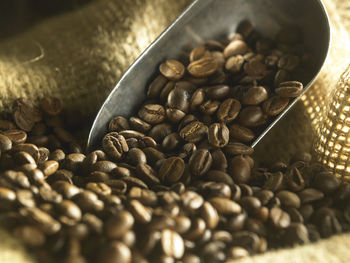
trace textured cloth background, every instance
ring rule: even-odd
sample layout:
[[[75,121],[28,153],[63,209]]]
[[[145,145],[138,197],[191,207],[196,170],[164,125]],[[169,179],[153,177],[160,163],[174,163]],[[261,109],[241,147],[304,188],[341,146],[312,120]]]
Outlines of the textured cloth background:
[[[165,28],[190,1],[186,0],[171,1],[161,0],[132,0],[128,1],[108,0],[93,0],[83,6],[41,20],[22,31],[0,39],[0,109],[9,110],[12,100],[20,96],[30,97],[35,100],[45,95],[54,95],[62,98],[69,109],[81,109],[87,113],[94,114],[106,96],[126,69],[137,57]],[[322,120],[327,104],[327,95],[336,88],[337,81],[349,63],[350,47],[348,33],[350,29],[350,5],[341,0],[324,0],[332,21],[333,29],[332,49],[325,68],[316,83],[296,106],[272,131],[256,149],[256,157],[262,162],[267,162],[264,156],[274,159],[287,159],[296,150],[310,150],[319,124]],[[240,262],[350,262],[350,234],[344,234],[315,244],[271,252],[243,260]],[[0,263],[35,262],[28,251],[23,248],[18,241],[12,239],[5,229],[0,229]]]

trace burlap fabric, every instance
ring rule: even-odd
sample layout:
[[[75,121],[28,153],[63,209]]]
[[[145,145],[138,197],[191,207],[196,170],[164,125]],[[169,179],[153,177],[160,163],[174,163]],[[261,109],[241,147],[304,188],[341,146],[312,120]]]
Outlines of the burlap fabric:
[[[170,1],[162,0],[132,0],[128,1],[108,0],[93,0],[81,7],[42,20],[22,31],[9,37],[0,39],[0,109],[9,111],[12,100],[20,96],[30,97],[35,100],[45,95],[54,95],[62,98],[69,109],[80,109],[93,115],[106,96],[126,69],[136,58],[162,31],[191,0]],[[324,0],[333,25],[332,46],[325,68],[316,83],[296,106],[257,147],[255,155],[261,164],[274,160],[288,160],[291,154],[297,150],[312,150],[313,141],[319,142],[318,133],[327,119],[328,101],[338,89],[337,82],[349,63],[350,43],[347,30],[350,30],[350,5],[343,0]],[[317,243],[291,249],[278,250],[242,260],[238,262],[350,262],[350,234],[344,234]],[[17,240],[13,239],[4,228],[0,228],[0,263],[9,263],[36,262]]]

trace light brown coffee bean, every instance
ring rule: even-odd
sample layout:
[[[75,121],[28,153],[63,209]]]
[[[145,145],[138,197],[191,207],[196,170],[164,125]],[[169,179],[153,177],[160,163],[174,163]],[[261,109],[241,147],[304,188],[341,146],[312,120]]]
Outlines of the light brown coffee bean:
[[[210,57],[204,57],[200,59],[192,62],[188,65],[187,69],[190,74],[195,77],[201,78],[202,77],[206,77],[211,75],[216,72],[217,68],[218,70],[218,65],[215,59]]]
[[[205,201],[202,206],[201,209],[201,216],[204,220],[206,224],[209,229],[215,229],[217,226],[219,222],[219,216],[216,210],[211,203]]]
[[[176,60],[167,60],[159,66],[159,69],[162,74],[167,78],[174,81],[178,80],[182,78],[185,72],[185,68],[183,64],[180,62]]]
[[[125,139],[124,136],[120,135],[115,132],[113,132],[106,135],[105,135],[102,141],[102,146],[105,152],[112,158],[117,160],[121,158],[125,152],[129,150]]]
[[[244,57],[241,55],[235,55],[230,57],[226,60],[225,67],[226,70],[232,73],[238,73],[240,72],[245,61]]]
[[[301,82],[295,81],[287,81],[279,84],[279,85],[275,90],[276,94],[280,96],[280,97],[289,98],[293,98],[298,96],[302,93],[303,89],[303,85]]]
[[[49,161],[44,162],[42,165],[41,169],[46,177],[47,177],[53,174],[57,171],[59,167],[59,163],[58,162],[53,160],[49,160]]]
[[[130,263],[132,258],[132,255],[130,249],[123,243],[119,241],[113,241],[109,242],[102,250],[100,256],[97,261],[103,263],[113,263],[111,262],[120,263]]]
[[[198,60],[204,57],[209,56],[210,56],[210,52],[207,50],[205,46],[199,46],[195,48],[191,51],[191,52],[189,56],[190,62],[192,62],[196,60]]]
[[[150,222],[152,219],[152,213],[150,209],[146,207],[140,202],[137,200],[131,200],[129,203],[129,207],[130,211],[134,217],[136,221],[142,224],[146,224]]]
[[[243,55],[249,51],[249,48],[246,43],[242,40],[237,39],[230,42],[228,46],[226,46],[223,53],[226,59],[227,58],[237,55]]]
[[[9,130],[3,131],[2,134],[8,137],[12,142],[12,144],[16,144],[25,143],[25,142],[27,139],[27,133],[25,131],[19,130],[11,129]]]
[[[281,209],[277,207],[273,207],[270,211],[270,216],[269,214],[270,220],[270,221],[274,227],[279,228],[285,228],[289,226],[290,224],[290,216],[285,212]]]
[[[165,118],[165,110],[163,106],[156,104],[146,104],[139,110],[138,114],[140,118],[148,123],[153,124],[157,124],[163,122]]]

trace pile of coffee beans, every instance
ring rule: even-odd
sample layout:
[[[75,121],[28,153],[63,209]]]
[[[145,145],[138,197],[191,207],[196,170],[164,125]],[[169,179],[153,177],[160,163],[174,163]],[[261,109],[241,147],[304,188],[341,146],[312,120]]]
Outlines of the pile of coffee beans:
[[[257,132],[288,105],[289,100],[302,92],[303,84],[290,79],[305,61],[299,47],[300,33],[293,28],[280,32],[274,42],[263,38],[246,22],[226,45],[213,40],[192,50],[187,63],[169,59],[159,66],[160,73],[147,88],[147,99],[139,108],[136,115],[129,118],[118,116],[109,122],[109,132],[103,138],[100,149],[85,155],[71,133],[65,128],[66,118],[61,116],[62,102],[55,98],[44,98],[38,108],[26,99],[15,100],[11,119],[0,121],[0,216],[14,235],[33,251],[41,262],[86,263],[175,262],[179,263],[218,262],[245,257],[271,249],[302,244],[349,230],[350,226],[350,184],[332,175],[321,164],[312,162],[309,153],[299,153],[288,163],[278,162],[268,168],[255,167],[250,144]]]

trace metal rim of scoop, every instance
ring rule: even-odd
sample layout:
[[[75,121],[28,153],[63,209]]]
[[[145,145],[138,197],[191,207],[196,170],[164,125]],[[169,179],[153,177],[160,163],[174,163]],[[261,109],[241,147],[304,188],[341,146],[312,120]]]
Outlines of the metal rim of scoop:
[[[196,4],[204,0],[194,0],[157,38],[150,44],[125,72],[114,88],[109,94],[104,102],[100,108],[95,118],[92,126],[89,133],[87,144],[87,152],[91,151],[97,146],[96,141],[99,133],[95,131],[98,125],[98,121],[100,117],[104,114],[105,106],[109,104],[113,96],[114,91],[118,89],[123,81],[127,76],[129,72],[133,71],[133,70],[144,57],[146,57],[149,52],[163,37],[165,35],[184,17],[185,17]],[[281,118],[285,116],[294,105],[305,93],[317,78],[325,63],[329,54],[331,39],[331,31],[330,20],[327,12],[324,5],[321,0],[316,0],[323,14],[325,19],[327,32],[325,32],[325,35],[328,40],[326,51],[323,57],[322,62],[311,80],[305,85],[303,90],[301,94],[290,102],[288,106],[277,116],[275,118],[253,142],[250,147],[255,147],[260,141],[272,128]]]

